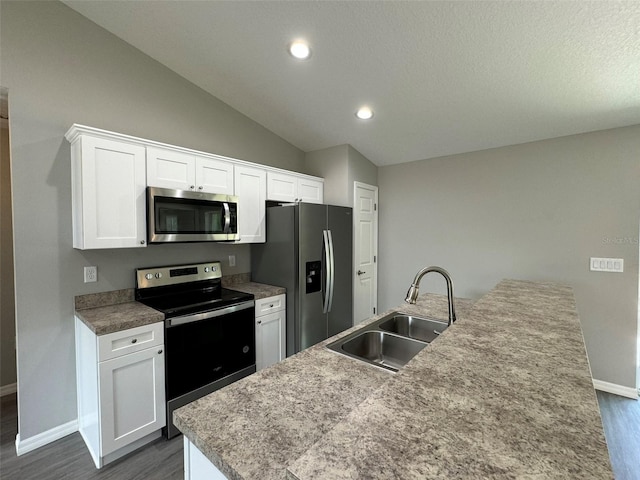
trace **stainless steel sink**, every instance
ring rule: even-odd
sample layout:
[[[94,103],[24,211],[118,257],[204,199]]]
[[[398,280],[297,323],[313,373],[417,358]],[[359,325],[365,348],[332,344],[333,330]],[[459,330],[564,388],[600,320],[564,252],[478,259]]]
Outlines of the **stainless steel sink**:
[[[378,324],[378,328],[384,331],[396,333],[403,336],[427,342],[432,342],[447,328],[448,324],[444,322],[433,319],[428,319],[402,314],[395,314],[390,318],[384,319]]]
[[[328,348],[389,370],[396,371],[403,366],[427,345],[426,343],[386,332],[373,330],[364,331],[358,330],[352,334],[328,345]]]
[[[411,359],[431,342],[435,340],[448,326],[448,322],[427,318],[421,318],[397,312],[393,312],[327,345],[327,348],[355,359],[395,372],[408,363]]]

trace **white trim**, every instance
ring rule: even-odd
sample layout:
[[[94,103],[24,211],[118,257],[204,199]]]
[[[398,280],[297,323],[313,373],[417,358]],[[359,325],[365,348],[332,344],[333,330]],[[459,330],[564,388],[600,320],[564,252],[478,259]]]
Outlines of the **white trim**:
[[[58,426],[46,431],[24,440],[21,441],[20,434],[17,434],[15,443],[17,456],[27,453],[78,431],[78,423],[77,418],[67,423]]]
[[[632,387],[628,387],[599,380],[594,379],[593,384],[595,389],[598,390],[626,397],[637,400],[639,398],[638,394],[638,390]]]
[[[0,386],[0,397],[15,393],[17,392],[17,383],[14,382],[14,383],[2,386]]]

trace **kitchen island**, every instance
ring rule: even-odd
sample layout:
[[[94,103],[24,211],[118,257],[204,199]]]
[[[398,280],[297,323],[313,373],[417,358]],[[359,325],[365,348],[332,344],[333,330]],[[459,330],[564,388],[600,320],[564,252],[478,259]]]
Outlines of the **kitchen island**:
[[[470,308],[468,302],[458,302],[458,321],[396,374],[394,374],[325,349],[326,344],[363,326],[358,326],[176,411],[173,419],[186,438],[228,479],[352,479],[467,478],[613,478],[572,290],[565,286],[547,283],[505,280]],[[446,319],[446,298],[424,294],[415,305],[401,305],[397,311]]]

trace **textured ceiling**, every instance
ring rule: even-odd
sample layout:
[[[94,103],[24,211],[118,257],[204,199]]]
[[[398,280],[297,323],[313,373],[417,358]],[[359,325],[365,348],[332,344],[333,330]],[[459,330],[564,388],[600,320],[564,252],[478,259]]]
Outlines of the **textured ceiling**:
[[[68,0],[64,3],[306,152],[349,143],[377,165],[387,165],[640,123],[640,2],[528,1],[365,2],[355,1],[102,1]],[[306,38],[313,47],[311,60],[298,62],[286,53],[286,45],[296,37]],[[358,121],[353,113],[364,102],[373,108],[376,116],[369,122]]]

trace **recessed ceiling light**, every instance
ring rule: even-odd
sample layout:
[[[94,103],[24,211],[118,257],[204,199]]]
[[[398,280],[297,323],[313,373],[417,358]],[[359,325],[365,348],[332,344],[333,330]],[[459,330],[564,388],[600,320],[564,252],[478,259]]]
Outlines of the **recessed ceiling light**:
[[[356,117],[362,120],[366,120],[371,119],[374,115],[374,114],[370,107],[364,106],[363,106],[355,113]]]
[[[306,42],[299,40],[292,42],[289,46],[289,53],[294,57],[298,59],[303,60],[310,58],[311,51],[309,46]]]

